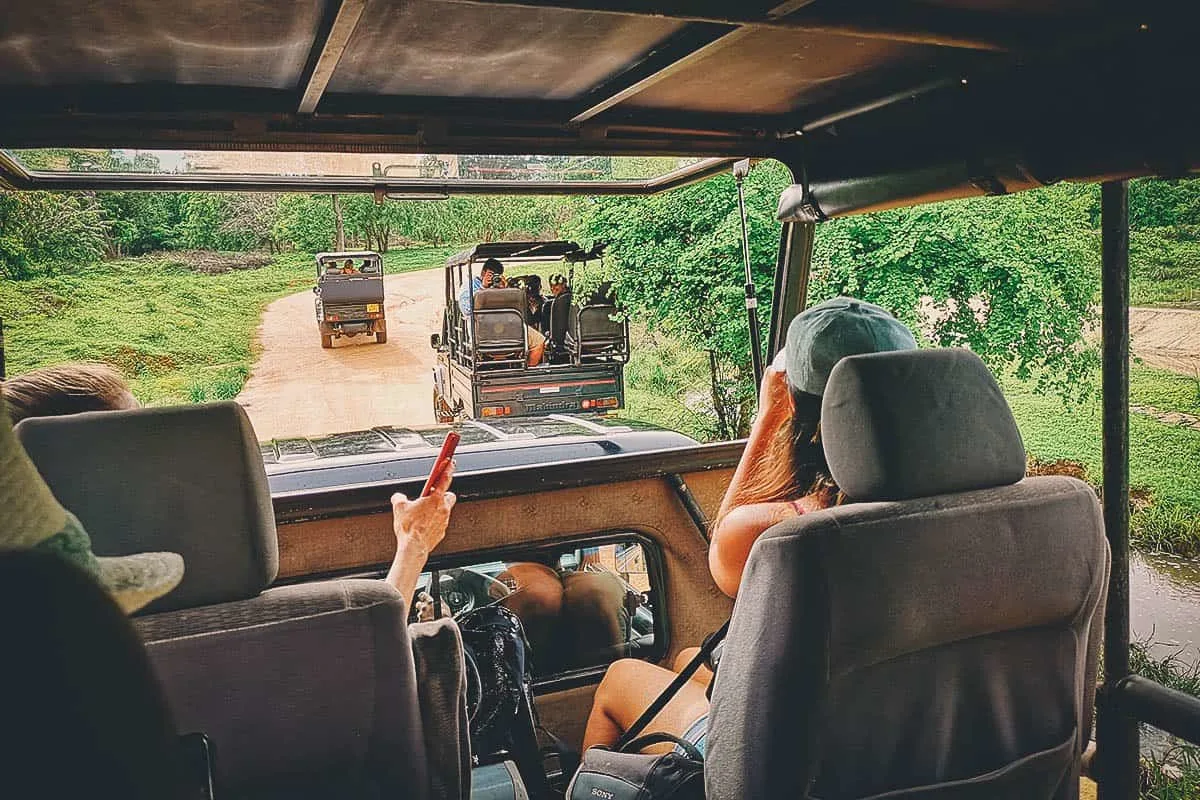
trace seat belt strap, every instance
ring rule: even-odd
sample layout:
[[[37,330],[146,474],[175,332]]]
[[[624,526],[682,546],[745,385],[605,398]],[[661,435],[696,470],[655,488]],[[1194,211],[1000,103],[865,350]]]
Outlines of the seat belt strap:
[[[676,677],[619,739],[613,749],[620,752],[643,731],[665,706],[691,678],[699,668],[706,662],[717,645],[725,638],[730,622],[726,621],[718,630],[704,641],[698,653],[680,672]]]

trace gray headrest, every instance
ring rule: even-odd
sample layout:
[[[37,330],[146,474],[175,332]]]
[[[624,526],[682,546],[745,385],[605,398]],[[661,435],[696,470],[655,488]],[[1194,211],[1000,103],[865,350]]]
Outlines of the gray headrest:
[[[845,358],[833,368],[822,400],[821,435],[831,475],[848,497],[855,501],[898,500],[1007,485],[1021,481],[1026,469],[1025,453],[1019,430],[997,383],[981,360],[965,348],[878,353]]]
[[[246,413],[234,402],[216,404],[89,413],[23,420],[16,428],[18,437],[59,501],[82,521],[99,556],[161,550],[180,552],[186,565],[183,581],[175,590],[146,608],[151,613],[255,597],[275,580],[278,566],[278,549],[271,498],[259,447]]]
[[[501,289],[483,289],[474,293],[474,309],[479,310],[514,309],[520,311],[524,309],[527,303],[525,290],[517,288],[505,288]]]

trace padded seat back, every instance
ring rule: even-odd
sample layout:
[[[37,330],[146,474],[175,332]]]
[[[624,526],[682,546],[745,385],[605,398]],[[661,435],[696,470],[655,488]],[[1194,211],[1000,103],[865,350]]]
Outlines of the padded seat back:
[[[565,292],[550,299],[549,324],[549,332],[548,339],[557,352],[564,348],[572,308],[571,293]]]
[[[369,580],[346,580],[278,587],[252,599],[134,619],[181,730],[203,730],[213,742],[216,785],[226,794],[239,798],[375,796],[427,797],[428,776],[425,740],[404,599],[387,583]]]
[[[154,613],[255,597],[275,580],[278,567],[278,547],[272,505],[259,446],[244,410],[233,401],[206,405],[153,408],[24,419],[16,428],[16,434],[58,500],[81,520],[100,556],[151,550],[169,550],[183,555],[186,571],[181,585],[140,613]]]
[[[767,530],[754,545],[746,567],[712,698],[705,778],[711,800],[784,797],[857,798],[1076,798],[1080,757],[1089,737],[1109,555],[1096,494],[1084,483],[1065,477],[1024,479],[1025,455],[1016,425],[997,385],[978,358],[964,350],[892,352],[847,358],[834,368],[822,405],[822,434],[831,472],[851,503],[794,518]]]
[[[272,502],[259,450],[245,412],[235,402],[210,405],[95,413],[24,421],[16,431],[56,496],[84,522],[100,555],[167,549],[183,554],[186,571],[181,586],[134,619],[182,732],[200,730],[211,737],[219,793],[228,797],[391,796],[426,798],[429,787],[425,741],[404,598],[381,581],[327,581],[272,588],[278,561]],[[431,741],[445,732],[434,726]]]
[[[523,356],[526,349],[526,292],[518,288],[484,289],[474,293],[474,326],[479,352],[493,355],[510,354]]]
[[[572,307],[566,340],[568,346],[578,358],[624,356],[627,352],[627,327],[625,322],[611,318],[618,312],[615,305],[589,305],[582,308]]]

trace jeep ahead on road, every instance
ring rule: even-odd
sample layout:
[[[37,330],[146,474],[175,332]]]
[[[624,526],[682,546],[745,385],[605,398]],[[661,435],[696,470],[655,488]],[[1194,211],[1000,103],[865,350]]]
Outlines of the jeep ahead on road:
[[[576,266],[600,258],[599,250],[586,251],[573,241],[483,243],[448,258],[445,270],[445,308],[441,333],[432,335],[431,343],[437,352],[433,396],[435,416],[440,423],[462,418],[493,418],[615,410],[624,407],[623,369],[630,353],[628,323],[618,319],[615,298],[604,286],[582,298],[572,293]],[[548,272],[553,264],[563,264],[565,289],[543,298],[539,285],[544,275],[516,276],[516,272]],[[506,286],[482,286],[482,265],[491,258],[503,263]],[[544,349],[538,346],[544,336]]]
[[[334,338],[353,337],[360,334],[375,335],[377,343],[386,343],[387,337],[382,260],[378,253],[367,251],[342,251],[316,254],[317,283],[314,288],[316,317],[320,331],[322,348],[332,348]]]

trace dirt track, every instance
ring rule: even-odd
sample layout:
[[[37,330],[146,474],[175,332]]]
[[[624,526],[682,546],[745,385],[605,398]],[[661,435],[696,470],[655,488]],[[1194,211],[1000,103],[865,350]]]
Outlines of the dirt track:
[[[262,353],[237,400],[246,408],[260,440],[291,435],[310,435],[366,429],[374,425],[433,424],[431,371],[435,361],[428,337],[438,329],[443,300],[442,270],[438,269],[385,276],[385,305],[389,341],[379,346],[371,335],[335,340],[334,349],[322,350],[314,314],[313,294],[308,290],[270,303],[262,318],[258,335]]]
[[[1149,365],[1195,377],[1200,375],[1200,311],[1175,308],[1131,308],[1130,313],[1131,350]]]

